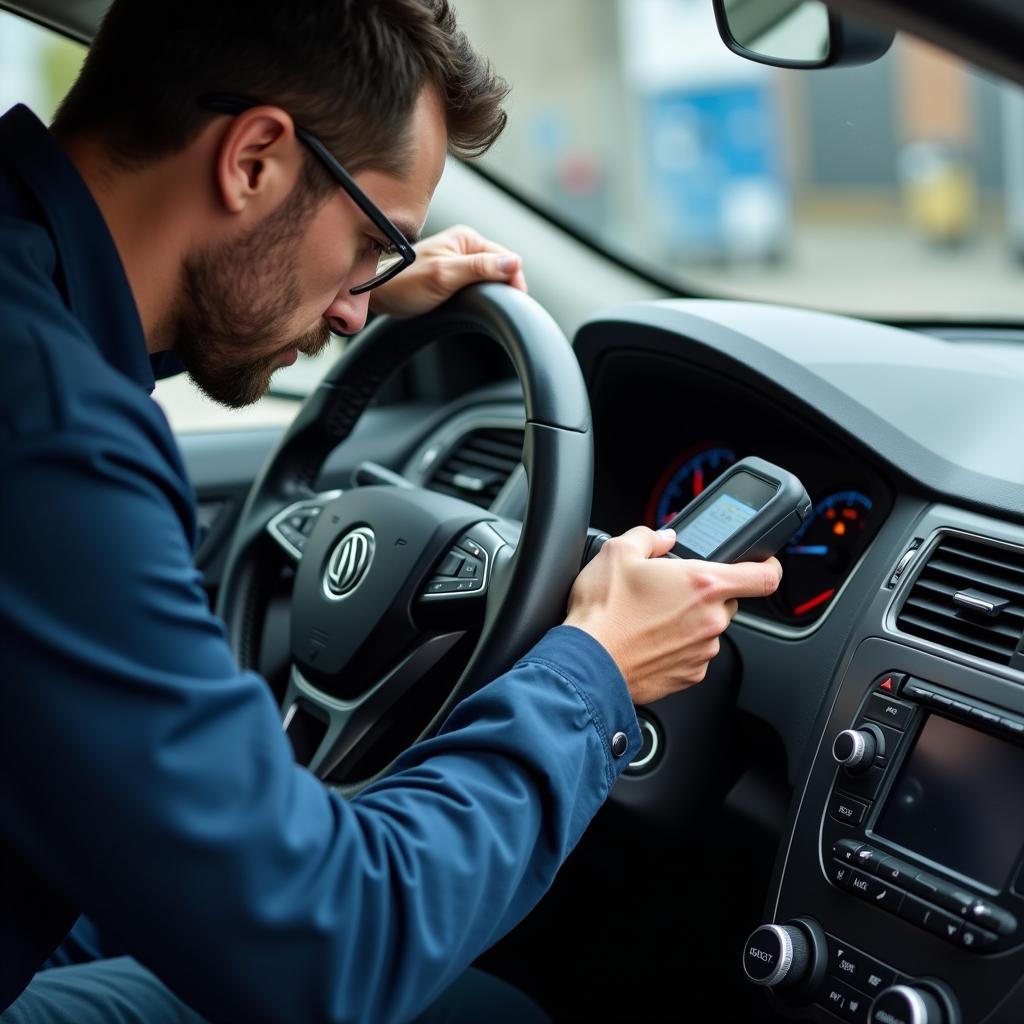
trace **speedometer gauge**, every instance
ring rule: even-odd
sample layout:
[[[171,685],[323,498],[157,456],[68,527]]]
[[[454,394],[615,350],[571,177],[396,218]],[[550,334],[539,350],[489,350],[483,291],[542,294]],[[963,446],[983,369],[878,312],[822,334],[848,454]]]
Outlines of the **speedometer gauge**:
[[[841,585],[863,550],[873,503],[867,495],[855,490],[846,490],[831,494],[819,501],[802,527],[780,554],[784,569],[782,582],[773,600],[787,618],[800,622],[812,620],[822,613]]]
[[[735,452],[726,446],[711,442],[706,442],[685,451],[668,466],[655,485],[649,498],[646,513],[646,524],[655,530],[671,519],[737,460]]]

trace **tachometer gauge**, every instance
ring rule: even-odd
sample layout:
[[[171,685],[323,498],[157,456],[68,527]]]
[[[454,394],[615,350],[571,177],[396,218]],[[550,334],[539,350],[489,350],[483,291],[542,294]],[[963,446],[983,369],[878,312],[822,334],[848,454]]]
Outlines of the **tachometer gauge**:
[[[668,466],[655,485],[649,498],[646,513],[647,525],[656,529],[668,521],[738,459],[735,452],[726,446],[711,442],[706,442],[685,451]]]
[[[853,489],[831,494],[819,501],[802,527],[780,554],[784,569],[783,581],[773,600],[787,617],[797,622],[811,621],[822,613],[841,585],[864,548],[864,538],[873,503],[867,495]]]

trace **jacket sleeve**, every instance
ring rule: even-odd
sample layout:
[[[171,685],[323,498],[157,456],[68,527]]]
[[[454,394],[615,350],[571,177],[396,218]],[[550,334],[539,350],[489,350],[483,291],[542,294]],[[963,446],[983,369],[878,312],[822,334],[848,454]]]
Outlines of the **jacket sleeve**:
[[[25,442],[0,459],[5,491],[0,507],[0,643],[5,665],[0,684],[0,835],[23,859],[199,1012],[213,1020],[403,1022],[420,1011],[479,954],[532,909],[639,745],[639,732],[627,689],[614,663],[596,640],[568,626],[554,629],[512,669],[457,706],[439,734],[405,752],[395,772],[346,802],[295,763],[267,684],[235,666],[221,623],[210,613],[180,512],[181,483],[114,433],[91,437],[76,429]],[[630,739],[626,756],[614,758],[609,741],[620,730]]]

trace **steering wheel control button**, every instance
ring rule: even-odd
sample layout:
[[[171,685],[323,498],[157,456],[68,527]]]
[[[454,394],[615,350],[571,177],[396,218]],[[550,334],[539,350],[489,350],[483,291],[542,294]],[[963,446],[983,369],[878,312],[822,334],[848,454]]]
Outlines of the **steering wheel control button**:
[[[628,736],[623,732],[616,732],[611,739],[611,752],[615,758],[621,758],[626,752],[628,748]]]
[[[900,729],[906,728],[914,712],[914,706],[897,700],[892,700],[887,697],[873,694],[869,699],[864,712],[865,716],[874,721]]]
[[[846,824],[855,826],[860,824],[863,820],[867,810],[867,805],[859,801],[834,793],[829,800],[828,812],[831,817]]]
[[[896,985],[881,992],[872,1003],[868,1019],[869,1024],[948,1024],[948,1019],[936,997],[925,989],[903,985]]]
[[[426,594],[446,594],[458,591],[459,583],[457,580],[435,580],[431,581],[426,590]]]
[[[463,538],[458,542],[460,547],[474,557],[480,559],[484,558],[484,552],[482,547],[470,538]]]
[[[742,962],[744,972],[749,980],[756,985],[768,987],[789,988],[800,984],[813,970],[811,947],[802,929],[794,924],[778,925],[771,924],[761,926],[752,933],[745,946]]]
[[[477,578],[482,575],[482,566],[480,562],[472,558],[465,560],[456,575],[462,578],[466,578],[470,579]]]
[[[448,553],[443,561],[437,571],[437,576],[448,577],[457,577],[465,561],[465,556],[459,553],[453,552]]]

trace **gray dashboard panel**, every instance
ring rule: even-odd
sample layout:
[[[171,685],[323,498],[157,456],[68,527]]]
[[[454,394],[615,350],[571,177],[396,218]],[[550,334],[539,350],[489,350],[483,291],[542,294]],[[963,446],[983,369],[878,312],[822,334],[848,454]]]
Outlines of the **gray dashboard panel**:
[[[1024,438],[1024,380],[1006,364],[968,346],[953,344],[919,333],[824,313],[759,304],[708,300],[670,300],[616,306],[582,326],[575,346],[589,380],[596,360],[608,347],[610,330],[618,332],[620,349],[643,343],[637,328],[675,334],[677,355],[753,382],[832,422],[837,430],[930,493],[968,506],[1024,517],[1024,458],[1018,438]]]

